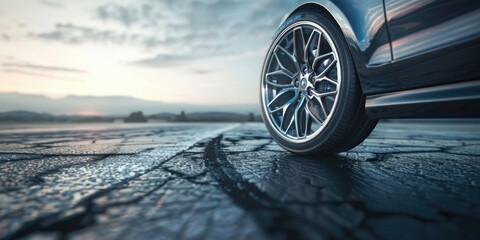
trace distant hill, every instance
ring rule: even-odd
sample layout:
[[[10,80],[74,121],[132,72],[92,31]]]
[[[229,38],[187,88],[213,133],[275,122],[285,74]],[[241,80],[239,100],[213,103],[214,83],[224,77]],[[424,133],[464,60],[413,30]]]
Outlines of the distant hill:
[[[126,116],[132,112],[137,111],[142,111],[146,115],[162,112],[179,113],[183,110],[187,112],[212,111],[233,111],[237,113],[245,113],[253,112],[257,114],[259,113],[257,104],[221,105],[207,105],[176,103],[167,103],[156,101],[145,100],[131,97],[117,96],[107,96],[103,97],[91,96],[79,96],[71,95],[61,98],[55,99],[44,96],[16,93],[0,93],[0,112],[12,111],[20,109],[33,112],[47,112],[55,115],[64,114],[68,115],[77,114],[84,112],[97,113],[109,116]]]
[[[107,117],[97,116],[81,116],[75,115],[71,116],[63,115],[54,115],[47,113],[39,113],[27,111],[9,111],[7,112],[0,112],[0,123],[29,123],[52,122],[78,122],[76,123],[83,122],[113,122],[115,119],[115,117],[111,117],[105,116]]]
[[[1,112],[0,115],[0,122],[41,122],[52,121],[54,118],[54,116],[50,114],[44,113],[39,113],[27,111],[10,111],[6,112]]]
[[[0,112],[0,117],[17,117],[34,118],[47,117],[51,117],[53,116],[52,114],[44,113],[39,113],[27,111],[10,111],[6,112]]]

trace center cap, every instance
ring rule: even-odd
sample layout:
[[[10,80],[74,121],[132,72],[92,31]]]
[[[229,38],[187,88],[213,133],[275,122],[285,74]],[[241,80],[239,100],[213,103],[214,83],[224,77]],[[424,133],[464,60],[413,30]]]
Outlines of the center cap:
[[[302,89],[306,89],[308,85],[307,80],[304,78],[302,78],[300,82],[300,86]]]

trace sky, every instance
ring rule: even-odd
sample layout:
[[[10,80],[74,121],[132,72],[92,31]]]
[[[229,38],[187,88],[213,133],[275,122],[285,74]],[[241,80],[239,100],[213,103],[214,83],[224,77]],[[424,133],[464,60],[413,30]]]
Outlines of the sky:
[[[223,104],[258,104],[259,77],[262,63],[272,36],[284,15],[292,6],[293,0],[134,0],[127,1],[77,0],[0,0],[0,92],[42,95],[52,98],[60,98],[71,95],[86,96],[123,96],[167,103],[181,103],[210,105]]]

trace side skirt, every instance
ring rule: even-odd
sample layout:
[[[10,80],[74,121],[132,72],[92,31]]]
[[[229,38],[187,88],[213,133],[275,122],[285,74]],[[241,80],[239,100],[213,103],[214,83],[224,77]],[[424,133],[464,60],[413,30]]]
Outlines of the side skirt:
[[[367,96],[366,105],[366,112],[369,117],[373,119],[394,118],[439,118],[462,117],[480,117],[480,79],[474,81],[470,81],[424,88],[394,92],[390,93]]]

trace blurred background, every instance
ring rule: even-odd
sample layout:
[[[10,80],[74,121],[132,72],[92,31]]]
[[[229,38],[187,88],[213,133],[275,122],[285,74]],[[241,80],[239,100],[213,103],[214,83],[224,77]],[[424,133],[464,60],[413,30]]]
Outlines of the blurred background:
[[[66,1],[46,0],[0,0],[0,123],[37,122],[68,122],[127,121],[134,122],[148,121],[226,120],[259,121],[258,92],[260,68],[272,36],[283,17],[293,4],[294,0],[133,0],[125,1],[73,0]]]

